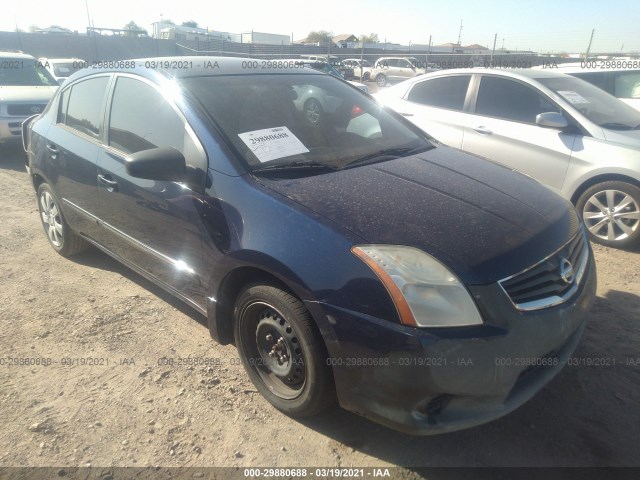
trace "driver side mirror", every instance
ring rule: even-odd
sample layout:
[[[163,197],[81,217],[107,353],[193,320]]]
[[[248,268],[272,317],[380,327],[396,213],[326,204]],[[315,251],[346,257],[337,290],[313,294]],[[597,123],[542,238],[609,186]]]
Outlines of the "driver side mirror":
[[[565,117],[561,114],[556,112],[547,112],[536,115],[536,125],[545,128],[564,129],[569,126],[568,122]]]

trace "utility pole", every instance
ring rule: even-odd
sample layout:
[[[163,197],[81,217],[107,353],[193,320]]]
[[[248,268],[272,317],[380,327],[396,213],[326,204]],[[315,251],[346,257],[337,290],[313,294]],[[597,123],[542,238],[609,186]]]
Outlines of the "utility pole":
[[[496,44],[497,38],[497,32],[494,36],[493,49],[491,55],[491,60],[490,58],[491,63],[493,61],[493,57],[495,53]]]
[[[426,64],[425,69],[428,68],[429,58],[430,54],[431,54],[432,36],[431,34],[429,38],[428,48],[428,52],[426,58]]]
[[[593,36],[594,38],[595,29],[592,29],[591,35],[586,53],[585,58],[586,59],[590,58],[589,57],[590,52],[592,44]]]
[[[461,34],[463,27],[463,20],[461,19],[459,31],[459,34],[457,42],[458,45],[461,46]]]

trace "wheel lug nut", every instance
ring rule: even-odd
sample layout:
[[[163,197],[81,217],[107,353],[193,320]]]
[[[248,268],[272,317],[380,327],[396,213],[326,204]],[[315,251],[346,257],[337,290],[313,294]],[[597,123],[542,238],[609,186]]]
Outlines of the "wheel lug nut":
[[[273,336],[271,334],[267,334],[269,335],[266,335],[266,340],[270,342],[274,341],[273,340]]]

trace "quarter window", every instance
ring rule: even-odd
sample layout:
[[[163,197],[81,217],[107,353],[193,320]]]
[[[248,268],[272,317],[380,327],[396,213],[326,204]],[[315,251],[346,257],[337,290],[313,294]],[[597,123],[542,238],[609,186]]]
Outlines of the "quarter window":
[[[74,129],[95,138],[99,138],[102,130],[104,100],[107,90],[109,77],[102,76],[82,81],[72,86],[69,93],[64,92],[62,98],[62,107],[66,110],[61,110],[61,122]]]
[[[450,76],[432,79],[416,83],[411,90],[407,98],[410,101],[434,107],[462,111],[463,109],[468,87],[470,80],[470,75]]]
[[[482,76],[476,106],[476,113],[482,115],[520,122],[535,124],[537,114],[547,112],[559,112],[558,108],[552,102],[529,86],[509,79],[487,76]]]
[[[184,122],[160,93],[150,86],[133,78],[119,77],[116,84],[112,102],[109,127],[109,145],[127,153],[132,153],[153,148],[170,146],[184,152],[185,134],[185,126]]]

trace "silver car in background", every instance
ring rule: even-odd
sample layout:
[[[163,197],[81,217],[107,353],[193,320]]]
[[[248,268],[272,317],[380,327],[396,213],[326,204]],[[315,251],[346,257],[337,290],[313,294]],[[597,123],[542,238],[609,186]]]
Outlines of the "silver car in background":
[[[484,157],[529,175],[559,193],[574,204],[585,222],[592,240],[609,246],[622,247],[640,244],[640,113],[592,84],[571,76],[544,70],[455,69],[428,74],[404,82],[375,95],[378,101],[400,113],[444,144]]]
[[[67,78],[77,71],[85,67],[88,63],[83,60],[78,58],[44,58],[42,57],[38,59],[38,63],[48,71],[61,86],[65,82]]]

